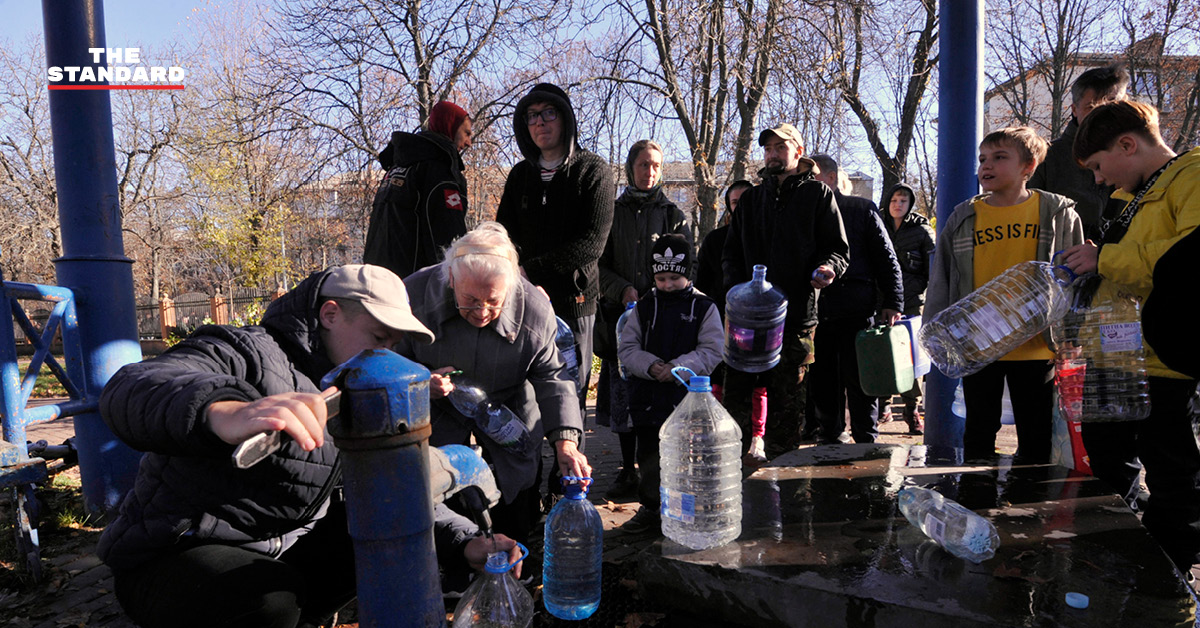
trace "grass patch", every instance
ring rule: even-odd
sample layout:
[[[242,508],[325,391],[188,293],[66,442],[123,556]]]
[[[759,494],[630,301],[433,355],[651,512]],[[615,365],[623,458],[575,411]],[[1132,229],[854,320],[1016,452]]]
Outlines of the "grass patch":
[[[35,381],[31,394],[31,398],[43,398],[64,397],[68,396],[65,388],[53,373],[48,365],[43,364]],[[23,379],[30,366],[31,360],[27,358],[20,358],[18,362],[18,368]],[[63,362],[62,356],[55,356],[60,366]]]

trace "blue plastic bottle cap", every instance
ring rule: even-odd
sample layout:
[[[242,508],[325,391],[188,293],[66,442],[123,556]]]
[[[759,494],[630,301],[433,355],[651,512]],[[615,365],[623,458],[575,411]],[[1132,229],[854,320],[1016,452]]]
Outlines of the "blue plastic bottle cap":
[[[1083,609],[1088,607],[1090,601],[1088,596],[1084,594],[1076,592],[1068,592],[1065,596],[1065,600],[1068,606],[1078,609]]]

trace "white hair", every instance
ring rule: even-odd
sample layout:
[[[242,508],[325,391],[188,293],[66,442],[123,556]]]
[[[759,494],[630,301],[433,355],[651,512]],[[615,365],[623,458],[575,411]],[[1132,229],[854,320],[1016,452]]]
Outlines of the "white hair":
[[[445,258],[440,264],[440,274],[443,281],[450,282],[452,273],[459,277],[469,276],[477,280],[490,281],[496,278],[503,278],[510,291],[516,286],[519,275],[518,262],[518,254],[504,227],[496,222],[486,220],[467,233],[453,241],[445,251]]]

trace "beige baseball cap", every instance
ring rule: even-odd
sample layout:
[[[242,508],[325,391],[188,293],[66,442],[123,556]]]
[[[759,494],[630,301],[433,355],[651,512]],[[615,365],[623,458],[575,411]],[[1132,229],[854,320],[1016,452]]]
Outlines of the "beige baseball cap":
[[[764,130],[759,135],[758,142],[760,146],[764,146],[770,135],[774,135],[784,140],[793,142],[799,147],[803,148],[804,144],[799,131],[792,125],[787,123],[783,123],[775,127]],[[814,161],[808,157],[800,156],[800,162],[810,167],[817,165]]]
[[[426,343],[432,343],[435,339],[434,334],[423,325],[412,313],[407,292],[402,280],[390,270],[379,266],[364,264],[351,264],[333,268],[321,286],[320,295],[326,298],[343,298],[359,301],[372,316],[389,328],[415,334]]]

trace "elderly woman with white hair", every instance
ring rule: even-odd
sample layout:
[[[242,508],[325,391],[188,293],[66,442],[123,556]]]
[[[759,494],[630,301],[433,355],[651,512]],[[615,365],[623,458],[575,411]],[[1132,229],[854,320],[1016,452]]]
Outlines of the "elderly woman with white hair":
[[[422,269],[405,279],[414,315],[433,332],[437,340],[428,346],[404,339],[394,350],[432,369],[431,392],[432,445],[465,444],[473,434],[494,466],[503,501],[492,512],[495,529],[523,542],[540,518],[540,454],[543,435],[555,446],[560,473],[572,476],[590,476],[591,468],[577,445],[584,428],[574,385],[555,343],[557,329],[554,311],[547,297],[519,274],[518,254],[503,225],[486,221],[449,245],[442,263]],[[504,404],[523,420],[531,436],[524,449],[498,444],[444,399],[456,385],[449,373],[461,370],[463,377],[480,386],[492,402]]]

